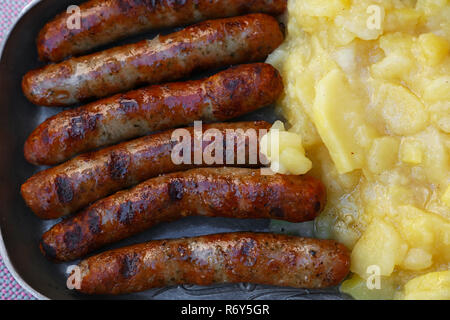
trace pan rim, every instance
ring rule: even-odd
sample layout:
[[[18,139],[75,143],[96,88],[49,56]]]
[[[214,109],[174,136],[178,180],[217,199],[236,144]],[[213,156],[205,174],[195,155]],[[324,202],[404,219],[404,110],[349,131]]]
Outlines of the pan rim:
[[[22,278],[15,269],[9,257],[9,255],[5,245],[3,234],[0,225],[0,254],[6,267],[13,277],[16,282],[33,296],[39,300],[49,300],[51,299],[36,290],[23,279]],[[43,0],[33,0],[25,6],[21,11],[6,33],[3,42],[0,46],[0,62],[3,58],[4,49],[9,40],[12,33],[15,28],[24,16],[25,14],[29,12],[32,8]]]

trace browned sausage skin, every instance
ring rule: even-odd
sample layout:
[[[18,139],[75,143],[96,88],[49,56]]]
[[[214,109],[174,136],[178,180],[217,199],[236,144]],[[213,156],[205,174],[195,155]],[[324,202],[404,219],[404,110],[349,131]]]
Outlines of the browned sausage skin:
[[[239,116],[275,102],[283,90],[282,80],[278,72],[270,64],[256,63],[231,68],[206,79],[179,83],[170,83],[163,85],[157,85],[104,99],[76,109],[62,112],[46,120],[27,139],[24,149],[25,158],[31,163],[39,165],[53,165],[64,161],[77,154],[147,134],[153,132],[189,124],[196,120],[202,120],[208,122],[221,122]]]
[[[49,258],[58,261],[74,260],[109,243],[113,243],[143,231],[159,223],[171,221],[193,215],[216,217],[281,219],[292,222],[301,222],[314,220],[325,205],[326,197],[325,188],[319,180],[308,176],[262,175],[259,169],[231,168],[199,168],[165,175],[148,180],[129,190],[119,192],[107,198],[98,201],[80,213],[57,224],[42,236],[41,251]]]
[[[79,265],[81,276],[81,292],[89,294],[122,294],[142,291],[152,288],[184,284],[207,285],[222,283],[237,283],[244,282],[260,284],[301,288],[323,288],[338,285],[348,274],[350,265],[349,252],[346,247],[332,240],[321,240],[266,233],[239,232],[239,233],[216,234],[192,238],[169,240],[159,240],[105,252],[82,261]]]
[[[191,168],[209,165],[204,162],[198,165],[192,164],[175,164],[172,160],[172,152],[178,141],[172,141],[173,130],[168,130],[116,145],[94,152],[83,154],[58,166],[39,172],[27,180],[21,187],[22,196],[27,204],[36,215],[43,219],[54,219],[74,212],[94,201],[120,190],[161,174],[184,170]],[[270,129],[271,124],[262,121],[246,122],[214,124],[203,126],[203,132],[212,129],[219,129],[225,140],[232,139],[234,145],[224,147],[224,157],[229,153],[234,153],[244,140],[247,157],[251,146],[247,130],[253,129],[260,139],[259,131]],[[202,146],[203,150],[212,143],[208,138],[204,136]],[[252,164],[248,162],[249,158],[240,166],[259,166],[259,162]],[[192,138],[191,159],[194,159],[194,142]],[[193,137],[195,128],[191,127],[186,130]],[[239,164],[236,156],[234,164]],[[227,163],[225,158],[222,163]]]
[[[182,1],[164,0],[91,0],[79,5],[81,15],[80,28],[68,29],[67,22],[73,14],[64,12],[46,24],[39,34],[37,40],[38,53],[41,60],[57,62],[69,56],[81,54],[99,46],[109,43],[124,37],[156,29],[185,25],[208,19],[223,18],[258,12],[274,15],[282,14],[286,8],[287,0],[186,0]]]
[[[61,106],[74,104],[90,98],[99,98],[129,90],[140,85],[167,82],[185,77],[197,70],[208,70],[235,64],[262,61],[282,43],[283,37],[279,24],[273,17],[263,14],[254,14],[226,19],[206,21],[171,34],[112,49],[82,57],[74,58],[36,70],[28,72],[23,78],[22,87],[24,93],[30,101],[38,105],[53,106]]]

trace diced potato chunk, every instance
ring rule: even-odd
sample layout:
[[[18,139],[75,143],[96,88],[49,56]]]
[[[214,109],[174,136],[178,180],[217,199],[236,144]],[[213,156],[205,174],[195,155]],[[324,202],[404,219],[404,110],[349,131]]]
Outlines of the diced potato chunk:
[[[402,162],[409,164],[416,165],[422,163],[423,157],[423,148],[420,142],[416,140],[412,139],[403,139],[400,146],[400,158]]]
[[[443,76],[445,77],[440,77],[430,82],[430,84],[425,88],[423,98],[429,102],[444,101],[450,101],[450,76]]]
[[[411,280],[405,285],[404,292],[404,298],[408,300],[450,300],[450,271],[444,271],[440,272],[436,272],[428,273],[424,275],[417,277]]]
[[[313,117],[319,134],[327,147],[339,173],[346,173],[362,167],[363,160],[362,156],[363,150],[356,140],[356,135],[358,128],[364,124],[361,101],[352,89],[342,71],[335,69],[327,74],[317,85],[317,93],[313,109]]]
[[[433,246],[435,240],[432,223],[431,219],[427,217],[427,213],[415,207],[407,205],[409,206],[400,206],[398,210],[400,221],[400,229],[404,239],[407,241],[410,247],[421,248],[425,250],[431,250]]]
[[[445,145],[445,141],[446,137],[435,128],[428,128],[414,138],[420,139],[424,148],[424,157],[423,166],[425,173],[426,171],[428,181],[438,184],[445,185],[448,183],[450,168],[450,154]]]
[[[307,158],[305,156],[304,151],[303,153],[297,149],[291,148],[285,148],[281,153],[280,157],[280,161],[290,174],[299,175],[307,173],[312,167],[312,162]]]
[[[285,131],[284,125],[281,121],[276,121],[270,130],[269,133],[261,138],[260,145],[261,152],[270,160],[271,164],[270,168],[274,172],[282,174],[292,174],[297,175],[304,174],[312,168],[312,163],[305,155],[305,151],[302,145],[302,138],[300,134]]]
[[[443,8],[448,2],[448,0],[417,0],[416,8],[427,11],[427,13]]]
[[[300,10],[304,10],[308,12],[312,16],[316,16],[333,17],[343,10],[349,7],[351,0],[304,0],[300,2],[300,6],[301,4]]]
[[[419,248],[429,253],[433,256],[433,259],[448,259],[450,256],[450,223],[448,222],[442,217],[433,213],[425,211],[410,205],[403,206],[399,206],[397,210],[397,217],[399,228],[402,238],[406,240],[410,248]]]
[[[419,36],[418,41],[423,55],[427,64],[434,66],[442,62],[444,58],[448,56],[450,48],[450,43],[444,38],[436,35],[432,33],[427,33]]]
[[[386,79],[390,80],[402,78],[405,74],[409,73],[413,65],[413,61],[407,56],[394,53],[387,56],[382,60],[376,64],[372,65],[372,73],[374,77]]]
[[[403,86],[386,83],[386,84],[381,87],[379,94],[379,107],[382,111],[382,116],[386,124],[388,130],[397,135],[410,135],[422,130],[426,127],[428,119],[428,114],[424,106],[416,96]]]
[[[355,245],[351,255],[351,271],[358,274],[362,278],[368,278],[367,269],[368,267],[374,265],[380,267],[380,275],[385,276],[389,276],[393,271],[395,266],[402,261],[407,248],[407,247],[398,233],[392,225],[380,219],[375,219],[368,227],[365,232]]]
[[[408,270],[415,270],[417,271],[425,269],[431,266],[432,264],[432,255],[428,252],[422,249],[418,248],[411,248],[408,252],[404,260],[401,265],[404,268]]]
[[[392,53],[400,53],[404,55],[410,54],[414,44],[414,38],[410,35],[405,33],[398,32],[394,33],[388,33],[380,37],[379,43],[382,50],[388,55]]]
[[[398,152],[400,143],[398,139],[394,137],[385,136],[374,140],[368,156],[368,166],[371,172],[376,173],[380,173],[386,170],[388,170],[395,166],[398,158]]]
[[[415,10],[411,8],[398,8],[400,9],[395,9],[389,12],[386,17],[385,24],[385,31],[398,31],[400,30],[406,32],[413,30],[417,25],[419,21],[420,17],[420,13]]]

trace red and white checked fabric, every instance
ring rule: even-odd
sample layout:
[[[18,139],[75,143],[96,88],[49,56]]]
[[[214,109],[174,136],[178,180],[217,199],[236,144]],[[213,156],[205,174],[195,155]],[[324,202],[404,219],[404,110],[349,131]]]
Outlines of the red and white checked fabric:
[[[0,256],[0,300],[33,300],[35,298],[19,285],[14,279],[4,264],[2,259]],[[7,35],[9,29],[16,20],[21,10],[32,0],[0,0],[0,46]]]

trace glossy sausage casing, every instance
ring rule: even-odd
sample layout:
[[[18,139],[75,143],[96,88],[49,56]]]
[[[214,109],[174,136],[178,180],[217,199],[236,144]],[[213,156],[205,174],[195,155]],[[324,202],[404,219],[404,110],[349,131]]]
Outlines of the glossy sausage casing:
[[[199,168],[165,175],[148,180],[129,190],[119,192],[107,198],[98,201],[80,213],[57,224],[43,235],[41,242],[42,253],[51,259],[59,261],[74,260],[109,243],[113,243],[143,231],[159,223],[171,221],[193,215],[216,217],[278,219],[293,222],[313,221],[325,206],[326,196],[325,188],[319,180],[308,176],[272,175],[262,175],[260,169],[230,168]]]
[[[191,163],[175,164],[172,160],[172,154],[175,147],[181,144],[177,141],[172,139],[175,130],[171,130],[154,134],[116,145],[94,152],[83,154],[58,166],[39,172],[27,180],[21,187],[22,196],[27,204],[36,215],[44,219],[54,219],[74,212],[94,201],[120,190],[161,174],[204,166],[211,166],[204,161],[198,164],[194,164],[194,127],[189,127],[185,133],[191,138]],[[250,142],[250,136],[245,134],[254,132],[256,137],[261,138],[263,133],[269,129],[271,125],[263,120],[254,122],[245,122],[214,124],[203,126],[203,133],[210,129],[218,129],[225,141],[229,140],[234,141],[232,145],[224,147],[224,158],[229,153],[234,154],[239,146],[252,153],[255,159],[246,158],[241,165],[236,157],[234,163],[243,166],[259,166],[258,147],[258,141]],[[212,143],[210,138],[203,136],[203,144],[200,144],[204,151]],[[223,158],[222,163],[231,163]],[[255,160],[251,164],[248,160]]]
[[[152,288],[186,284],[202,285],[202,286],[221,283],[250,283],[301,288],[323,288],[337,285],[348,275],[350,264],[349,251],[343,245],[331,240],[320,240],[273,234],[243,232],[239,233],[217,234],[184,239],[166,240],[159,240],[105,252],[82,261],[79,265],[81,282],[80,291],[89,294],[122,294],[142,291]]]
[[[135,0],[91,0],[79,5],[81,15],[80,28],[69,29],[67,24],[73,14],[64,12],[46,24],[39,34],[37,41],[38,54],[41,60],[57,62],[69,56],[81,54],[99,46],[106,44],[124,37],[151,30],[190,24],[204,20],[230,17],[255,12],[266,13],[274,15],[279,15],[285,11],[287,0],[186,0],[182,1],[164,0],[149,1]]]
[[[101,52],[81,57],[69,59],[61,63],[28,72],[23,78],[22,87],[24,93],[30,101],[38,105],[53,106],[71,105],[92,98],[99,98],[126,91],[141,85],[167,82],[189,76],[193,72],[199,70],[209,70],[234,64],[261,61],[281,44],[283,37],[279,24],[273,17],[263,14],[254,14],[226,19],[206,21],[165,36],[159,36],[152,40],[145,40],[138,43],[117,47]]]
[[[268,64],[256,63],[231,68],[206,79],[161,85],[157,85],[104,99],[76,109],[64,111],[44,121],[27,139],[24,149],[25,158],[31,163],[39,165],[53,165],[64,161],[77,154],[147,134],[153,132],[190,124],[196,120],[202,120],[208,122],[218,122],[234,118],[275,102],[283,90],[282,80],[277,70]]]

